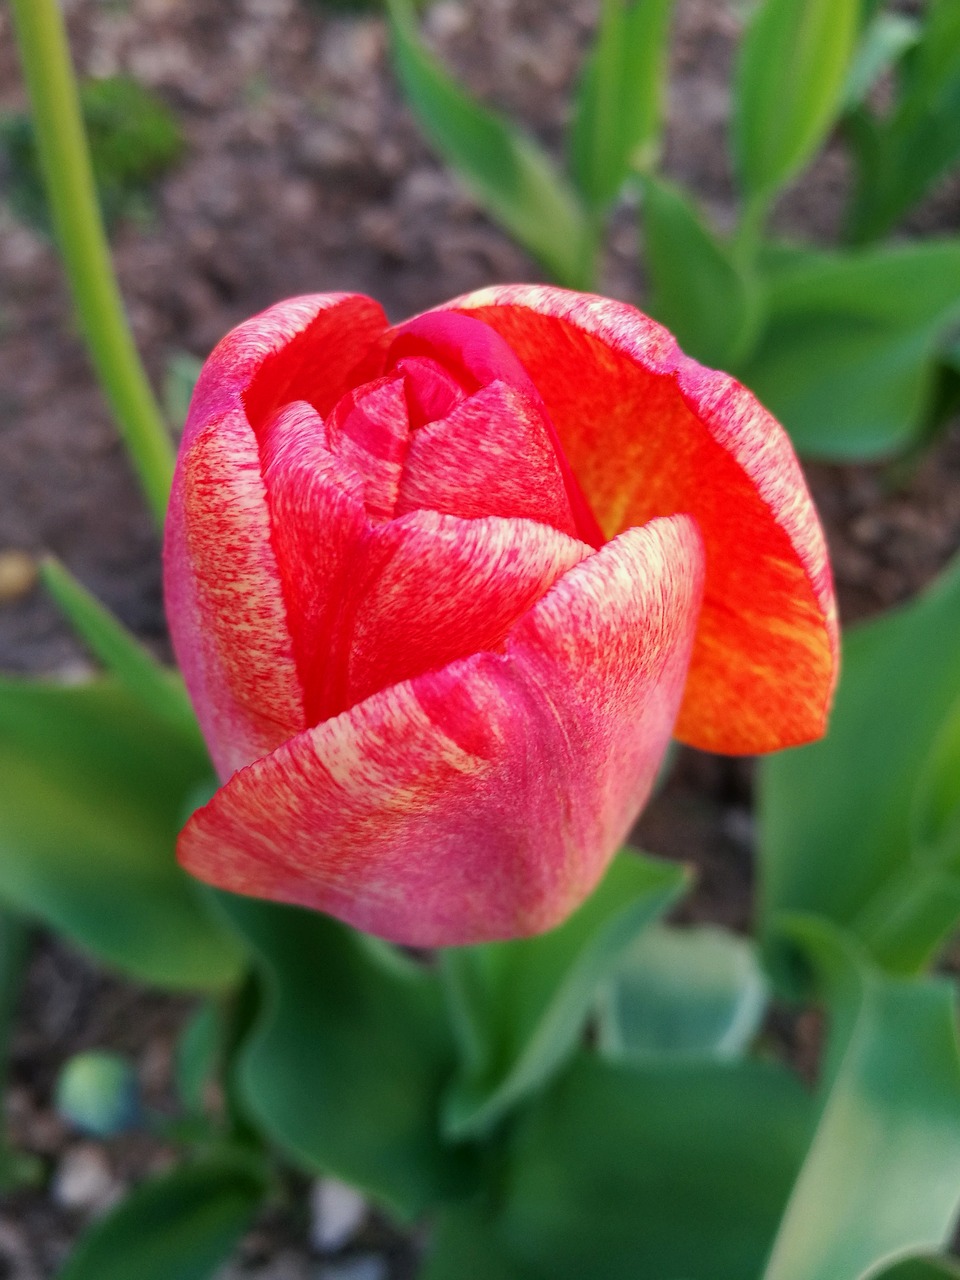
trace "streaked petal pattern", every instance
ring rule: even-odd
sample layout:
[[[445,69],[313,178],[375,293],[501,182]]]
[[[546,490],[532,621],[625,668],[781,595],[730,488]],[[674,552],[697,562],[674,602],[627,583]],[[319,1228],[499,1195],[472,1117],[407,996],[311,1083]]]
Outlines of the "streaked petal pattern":
[[[237,774],[191,819],[180,840],[180,860],[193,874],[230,890],[326,910],[361,928],[412,946],[452,945],[531,934],[558,924],[592,889],[650,790],[681,698],[702,586],[702,549],[694,522],[679,516],[627,532],[564,574],[510,632],[503,654],[479,653],[411,681],[388,687],[337,718],[325,721]]]
[[[212,354],[199,381],[181,445],[165,541],[165,586],[173,641],[223,786],[182,832],[177,855],[194,874],[224,888],[328,911],[363,929],[412,945],[454,945],[533,934],[560,923],[594,887],[646,798],[672,731],[697,745],[732,752],[771,750],[821,733],[836,674],[836,625],[831,581],[820,528],[795,458],[781,429],[741,386],[682,357],[667,332],[626,305],[545,287],[514,286],[477,293],[393,327],[370,298],[337,294],[289,300],[238,327]]]
[[[686,511],[697,519],[706,547],[707,572],[704,605],[677,735],[694,746],[733,754],[770,751],[821,736],[834,685],[837,657],[837,625],[829,564],[819,523],[787,435],[747,390],[727,375],[706,369],[682,354],[668,331],[626,304],[543,286],[506,286],[482,291],[446,304],[484,322],[506,340],[541,393],[571,465],[606,537],[660,515]]]

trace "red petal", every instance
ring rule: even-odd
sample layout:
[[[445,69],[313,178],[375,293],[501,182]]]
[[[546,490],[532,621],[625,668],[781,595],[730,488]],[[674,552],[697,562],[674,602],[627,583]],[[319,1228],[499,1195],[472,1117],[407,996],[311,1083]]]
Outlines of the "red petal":
[[[511,346],[537,388],[558,431],[564,451],[604,532],[609,536],[660,515],[684,512],[695,516],[705,543],[707,572],[704,604],[677,733],[694,746],[731,753],[765,752],[821,736],[836,676],[837,642],[835,605],[824,539],[800,469],[784,431],[749,392],[725,374],[709,371],[683,355],[667,331],[626,304],[545,287],[508,286],[482,291],[449,304],[485,322]]]
[[[188,871],[224,888],[328,911],[358,927],[412,945],[453,945],[532,934],[561,922],[592,890],[649,792],[679,705],[702,587],[702,551],[693,521],[680,518],[629,531],[566,573],[510,633],[504,655],[481,653],[383,692],[306,732],[234,776],[188,824],[179,842],[179,857]]]
[[[559,576],[590,554],[588,546],[536,521],[487,518],[466,520],[421,510],[368,531],[361,570],[354,579],[353,628],[349,643],[349,677],[343,701],[323,713],[331,715],[387,687],[483,650],[499,650],[512,626],[554,583]]]
[[[494,381],[460,404],[450,415],[413,432],[400,487],[396,515],[423,508],[468,518],[490,515],[534,519],[577,538],[578,534],[558,458],[545,423],[542,405],[510,385]]]
[[[247,411],[250,406],[257,426],[268,405],[291,398],[297,387],[308,384],[312,399],[321,404],[325,393],[338,399],[351,368],[366,359],[382,362],[383,313],[376,303],[360,296],[332,294],[288,300],[241,325],[225,337],[206,362],[193,397],[180,450],[167,522],[164,551],[166,604],[174,646],[210,750],[221,776],[268,752],[304,727],[302,701],[274,552],[255,435]]]

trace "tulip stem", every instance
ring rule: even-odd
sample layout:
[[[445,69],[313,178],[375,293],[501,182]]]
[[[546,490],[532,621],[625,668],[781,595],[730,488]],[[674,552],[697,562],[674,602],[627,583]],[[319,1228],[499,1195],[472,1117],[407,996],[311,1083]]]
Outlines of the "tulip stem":
[[[110,256],[97,195],[63,17],[57,0],[11,0],[15,29],[34,117],[39,155],[55,229],[80,322],[97,375],[104,390],[155,517],[162,526],[173,472],[174,452],[171,439],[133,340]]]

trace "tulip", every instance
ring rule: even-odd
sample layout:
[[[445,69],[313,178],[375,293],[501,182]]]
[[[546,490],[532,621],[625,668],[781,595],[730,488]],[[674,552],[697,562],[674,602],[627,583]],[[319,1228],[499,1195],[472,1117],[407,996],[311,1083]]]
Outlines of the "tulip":
[[[200,375],[180,450],[164,545],[166,598],[174,645],[222,786],[181,833],[177,856],[190,873],[230,891],[316,908],[390,940],[413,945],[452,945],[530,935],[556,926],[589,895],[644,803],[671,735],[712,752],[757,753],[807,741],[822,734],[837,670],[835,602],[822,531],[785,432],[740,384],[683,356],[667,331],[626,304],[547,287],[508,286],[479,291],[391,328],[376,302],[359,295],[327,294],[287,300],[236,328],[215,349]]]

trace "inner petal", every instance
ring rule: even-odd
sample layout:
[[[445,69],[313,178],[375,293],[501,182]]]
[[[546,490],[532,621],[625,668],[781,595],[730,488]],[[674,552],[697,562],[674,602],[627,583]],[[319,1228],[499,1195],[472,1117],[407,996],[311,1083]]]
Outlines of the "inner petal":
[[[336,714],[381,689],[479,651],[498,650],[512,625],[544,594],[563,573],[592,553],[588,545],[535,521],[488,518],[467,520],[422,510],[384,525],[367,528],[363,571],[352,579],[356,601],[343,706],[324,708],[324,715]]]
[[[449,416],[418,429],[412,437],[399,488],[396,515],[422,508],[466,518],[493,516],[533,519],[575,537],[580,537],[557,455],[544,423],[541,408],[524,391],[497,380],[458,405]]]
[[[364,384],[346,393],[335,406],[325,424],[331,452],[349,464],[363,477],[365,502],[369,515],[376,519],[388,519],[393,515],[409,441],[409,420],[404,376],[393,373]]]
[[[519,398],[514,404],[522,404],[521,420],[515,429],[509,406],[502,400],[499,414],[484,421],[481,414],[461,426],[483,424],[483,429],[508,438],[516,429],[529,440],[531,423],[538,422],[536,434],[548,443],[556,464],[548,469],[551,476],[558,470],[567,501],[558,504],[571,512],[578,537],[598,549],[605,540],[569,463],[539,391],[511,347],[490,326],[470,316],[453,312],[432,312],[414,318],[393,331],[394,336],[386,356],[388,368],[420,357],[441,363],[466,393],[476,393],[496,384],[513,389]],[[548,473],[541,471],[537,488],[542,492]],[[495,477],[489,473],[484,476],[486,490]],[[519,450],[504,445],[515,456]],[[556,509],[559,500],[550,503]]]

